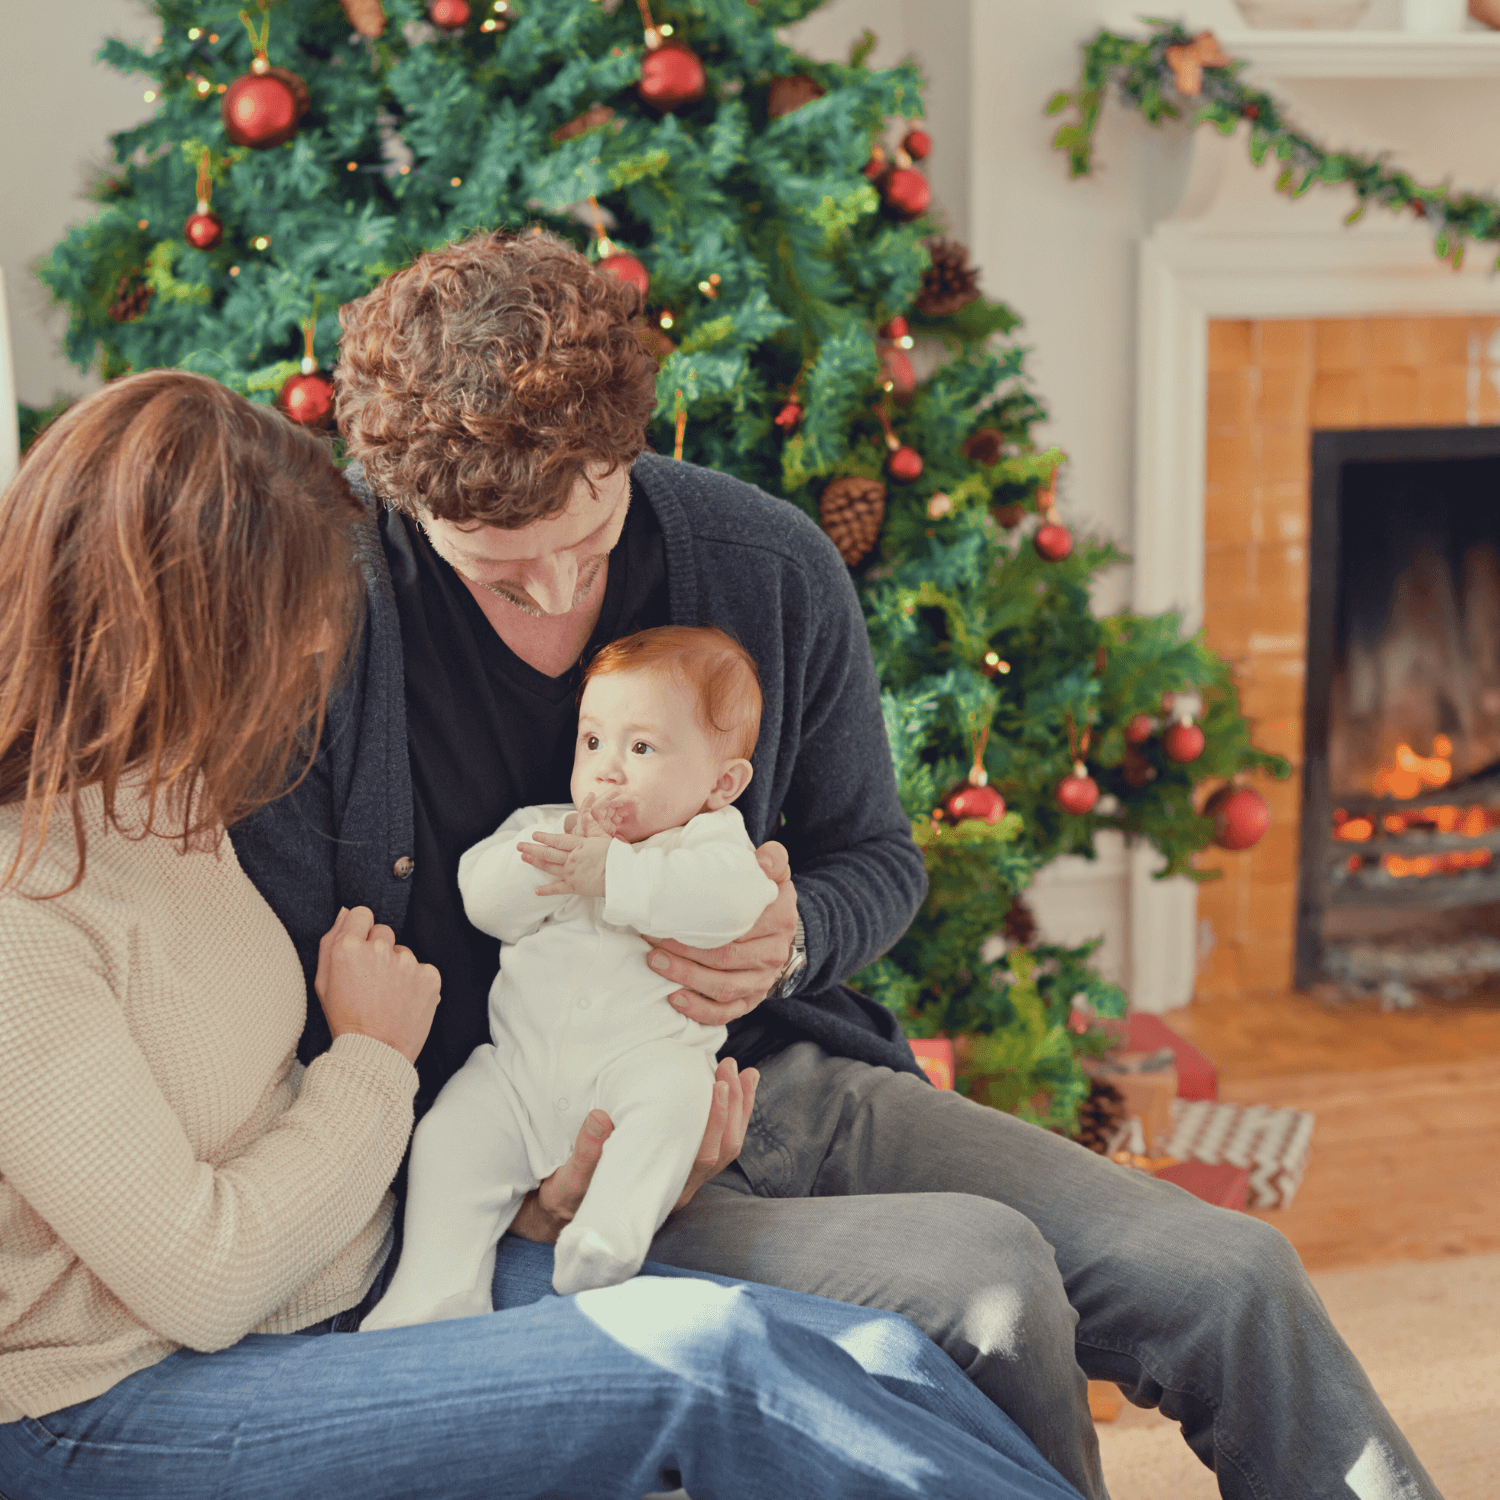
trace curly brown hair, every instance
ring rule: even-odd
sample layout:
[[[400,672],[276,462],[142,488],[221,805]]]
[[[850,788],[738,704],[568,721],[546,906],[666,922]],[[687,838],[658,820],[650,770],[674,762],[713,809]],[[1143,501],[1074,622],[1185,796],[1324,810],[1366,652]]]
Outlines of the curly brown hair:
[[[33,869],[54,814],[65,806],[72,815],[79,884],[87,863],[79,793],[100,782],[109,820],[123,775],[139,776],[148,807],[145,831],[215,845],[224,830],[299,782],[312,765],[329,693],[346,674],[363,619],[364,593],[349,528],[365,514],[336,467],[328,443],[201,375],[156,369],[119,379],[75,405],[43,431],[0,499],[0,804],[24,803],[19,841],[7,868],[0,857],[0,891]]]
[[[336,380],[340,429],[350,455],[362,461],[369,484],[396,510],[516,530],[564,510],[576,479],[629,466],[645,447],[645,429],[655,404],[656,363],[638,337],[639,292],[618,277],[597,271],[574,247],[547,233],[485,234],[424,254],[339,312],[343,335]]]

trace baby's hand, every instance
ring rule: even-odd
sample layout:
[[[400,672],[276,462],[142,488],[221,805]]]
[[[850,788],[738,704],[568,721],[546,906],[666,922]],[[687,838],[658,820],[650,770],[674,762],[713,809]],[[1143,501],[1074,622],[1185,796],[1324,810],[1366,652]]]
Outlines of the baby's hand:
[[[560,895],[601,896],[605,895],[605,868],[610,839],[606,836],[587,836],[564,833],[558,834],[539,831],[535,836],[537,843],[518,843],[517,848],[523,860],[551,878],[552,883],[537,888],[536,894],[541,896]]]
[[[591,793],[584,799],[577,812],[569,821],[568,831],[587,837],[613,837],[617,835],[629,809],[629,802],[615,795],[603,798]]]

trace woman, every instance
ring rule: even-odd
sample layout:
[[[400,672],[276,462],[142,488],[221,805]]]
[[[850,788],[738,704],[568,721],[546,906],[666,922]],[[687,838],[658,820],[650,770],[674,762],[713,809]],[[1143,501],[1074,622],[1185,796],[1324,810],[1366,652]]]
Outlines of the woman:
[[[202,377],[160,370],[120,380],[74,407],[41,436],[0,505],[0,1491],[9,1500],[116,1500],[163,1495],[239,1500],[359,1493],[363,1500],[555,1495],[627,1500],[680,1481],[695,1496],[1075,1496],[1010,1424],[905,1320],[768,1289],[654,1276],[574,1298],[537,1297],[539,1247],[505,1258],[493,1316],[347,1338],[391,1254],[391,1182],[411,1131],[416,1059],[439,1001],[439,979],[363,909],[343,912],[323,940],[315,987],[335,1043],[305,1070],[294,1059],[306,1002],[293,943],[241,871],[225,831],[307,771],[328,696],[358,639],[362,591],[347,536],[358,509],[320,442]]]

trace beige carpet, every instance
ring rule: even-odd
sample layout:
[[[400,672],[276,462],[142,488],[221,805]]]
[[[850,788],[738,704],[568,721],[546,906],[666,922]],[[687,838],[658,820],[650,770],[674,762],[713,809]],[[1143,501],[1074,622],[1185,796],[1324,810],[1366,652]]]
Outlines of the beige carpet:
[[[1333,1319],[1446,1500],[1496,1500],[1500,1495],[1500,1253],[1445,1260],[1323,1272],[1312,1277]],[[1126,1405],[1114,1423],[1098,1425],[1104,1471],[1112,1500],[1212,1500],[1218,1493],[1214,1477],[1187,1449],[1174,1422]]]

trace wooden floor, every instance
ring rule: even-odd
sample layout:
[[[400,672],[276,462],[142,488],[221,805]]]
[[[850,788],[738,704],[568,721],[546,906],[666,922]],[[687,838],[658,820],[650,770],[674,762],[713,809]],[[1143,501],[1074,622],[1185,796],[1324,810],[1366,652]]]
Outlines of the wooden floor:
[[[1292,1207],[1256,1214],[1284,1231],[1311,1272],[1403,1260],[1424,1260],[1500,1250],[1500,1000],[1500,991],[1462,1002],[1426,1002],[1413,1011],[1382,1013],[1374,1002],[1331,1003],[1285,991],[1236,1000],[1197,1001],[1162,1018],[1206,1053],[1219,1069],[1221,1099],[1309,1109],[1317,1119],[1307,1174]]]

